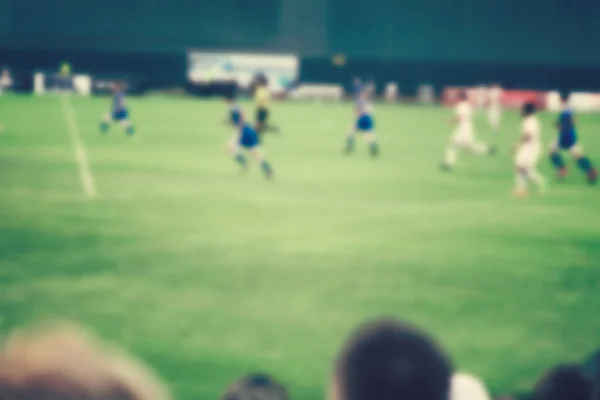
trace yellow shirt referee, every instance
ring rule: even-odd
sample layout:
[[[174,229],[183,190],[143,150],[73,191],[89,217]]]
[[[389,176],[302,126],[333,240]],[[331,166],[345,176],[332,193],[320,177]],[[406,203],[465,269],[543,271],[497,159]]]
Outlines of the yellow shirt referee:
[[[270,94],[268,88],[265,86],[258,86],[255,92],[255,102],[258,109],[268,109],[270,105]]]
[[[274,126],[268,125],[269,110],[271,102],[271,96],[268,88],[265,82],[260,82],[255,91],[254,98],[257,110],[256,113],[256,128],[259,133],[262,133],[266,131],[278,132],[278,128]]]

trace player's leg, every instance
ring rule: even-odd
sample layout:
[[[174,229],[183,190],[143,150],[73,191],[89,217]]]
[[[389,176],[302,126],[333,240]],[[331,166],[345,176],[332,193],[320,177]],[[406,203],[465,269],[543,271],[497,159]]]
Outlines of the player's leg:
[[[515,167],[515,185],[513,193],[516,197],[523,197],[527,195],[527,170],[517,165]]]
[[[113,115],[113,117],[114,121],[118,122],[121,127],[127,134],[127,135],[132,136],[135,132],[133,125],[130,123],[129,118],[129,114],[127,109],[123,109],[116,111]]]
[[[465,148],[474,154],[480,155],[489,154],[495,154],[496,149],[493,145],[489,145],[485,143],[479,142],[473,139],[465,143]]]
[[[373,131],[369,131],[364,133],[364,137],[367,143],[368,143],[370,155],[373,157],[377,157],[379,153],[379,149],[375,134]]]
[[[588,183],[596,183],[598,175],[597,170],[593,166],[590,160],[583,152],[583,150],[579,144],[576,144],[570,148],[569,151],[576,161],[579,167],[587,175]]]
[[[528,170],[527,169],[528,159],[527,149],[520,148],[516,151],[514,166],[515,164],[515,185],[513,190],[513,194],[517,197],[524,197],[527,193]]]
[[[123,130],[127,133],[127,135],[131,136],[135,133],[135,129],[128,118],[123,119],[119,120],[119,124]]]
[[[523,176],[526,180],[535,184],[540,192],[545,192],[546,184],[545,178],[541,175],[537,169],[537,162],[539,158],[539,149],[524,148],[519,150],[516,155],[515,164],[517,168],[517,173],[522,177],[517,177],[516,195],[524,194],[519,186],[519,182]]]
[[[226,148],[227,152],[230,156],[235,157],[235,156],[239,151],[238,141],[239,139],[237,134],[234,134],[226,143]]]
[[[237,163],[245,170],[248,168],[248,164],[246,158],[242,152],[242,149],[236,139],[236,141],[232,143],[228,146],[229,148],[230,154]]]
[[[557,177],[561,179],[567,175],[567,169],[563,159],[560,153],[560,148],[557,141],[551,145],[550,154],[550,159],[551,163],[557,170]]]
[[[262,133],[268,132],[275,133],[279,133],[280,131],[278,127],[274,125],[269,124],[268,119],[269,121],[269,110],[265,108],[258,108],[256,115],[256,128],[257,132]]]
[[[442,160],[441,168],[448,171],[453,168],[457,161],[457,156],[458,150],[462,147],[460,141],[455,138],[452,138],[445,148],[444,157],[443,162]]]
[[[536,166],[531,166],[528,171],[527,175],[529,180],[535,184],[540,192],[545,192],[547,186],[546,184],[546,180],[537,169]]]
[[[101,132],[104,133],[108,132],[109,128],[110,128],[110,124],[112,120],[112,116],[110,113],[106,113],[102,120],[101,120],[100,127],[99,127]]]
[[[500,110],[496,107],[491,107],[488,112],[488,119],[491,127],[494,133],[498,133],[500,126]]]
[[[260,146],[256,145],[249,150],[255,160],[259,163],[264,174],[267,179],[271,179],[273,176],[273,170],[269,162],[265,158]]]
[[[345,153],[349,154],[353,152],[354,150],[356,131],[356,127],[354,126],[348,131],[350,132],[346,135],[345,142]]]
[[[263,123],[262,121],[264,131],[267,132],[276,133],[280,133],[280,130],[278,126],[274,125],[269,122],[270,112],[268,109],[264,109],[263,112]]]
[[[537,150],[533,150],[529,152],[527,162],[527,175],[529,180],[535,184],[540,192],[545,192],[546,188],[546,179],[539,172],[537,168],[539,157],[539,149]]]

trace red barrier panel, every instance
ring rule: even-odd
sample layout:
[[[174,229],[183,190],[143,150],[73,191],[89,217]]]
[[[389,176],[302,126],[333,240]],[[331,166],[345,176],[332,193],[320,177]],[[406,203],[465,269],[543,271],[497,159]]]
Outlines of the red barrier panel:
[[[521,107],[526,102],[533,102],[538,109],[545,109],[547,93],[538,91],[516,90],[504,90],[502,94],[501,101],[503,107],[517,109]],[[448,107],[453,107],[458,101],[458,96],[461,91],[467,91],[467,94],[471,103],[475,105],[477,102],[478,91],[479,89],[475,87],[446,87],[442,95],[442,104]]]
[[[530,91],[509,90],[504,92],[502,98],[502,105],[507,108],[520,108],[524,103],[529,102],[533,102],[538,109],[546,109],[546,92]]]

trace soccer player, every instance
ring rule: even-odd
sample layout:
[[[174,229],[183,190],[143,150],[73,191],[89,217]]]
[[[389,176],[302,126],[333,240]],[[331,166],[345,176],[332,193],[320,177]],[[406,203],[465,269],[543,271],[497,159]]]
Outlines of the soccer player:
[[[227,147],[230,154],[234,155],[237,148],[239,136],[238,132],[239,128],[242,118],[242,110],[237,103],[235,95],[229,94],[231,95],[226,96],[226,100],[228,107],[228,114],[225,123],[230,126],[234,127],[235,131],[233,135],[227,143]]]
[[[557,169],[559,178],[564,178],[567,174],[567,169],[559,151],[564,150],[568,151],[574,158],[582,171],[587,174],[587,179],[590,184],[596,183],[598,175],[597,170],[593,167],[591,162],[587,156],[585,156],[581,147],[578,143],[573,112],[568,105],[569,96],[566,94],[561,94],[562,108],[556,124],[558,131],[558,138],[556,142],[551,145],[550,159],[555,168]]]
[[[231,156],[241,165],[245,171],[248,167],[248,163],[246,158],[241,149],[247,150],[255,159],[260,165],[267,179],[273,179],[273,170],[270,164],[265,158],[260,146],[259,134],[252,126],[244,121],[244,117],[239,107],[231,106],[230,113],[231,122],[236,125],[237,133],[235,140],[229,140],[227,146]]]
[[[257,80],[257,88],[256,86],[254,97],[257,109],[256,110],[256,124],[255,128],[258,133],[262,135],[265,132],[279,133],[279,129],[277,126],[269,125],[268,121],[270,112],[271,98],[266,77],[260,76]]]
[[[355,136],[357,132],[361,132],[363,135],[369,146],[369,150],[372,157],[376,157],[379,153],[379,149],[374,132],[374,120],[372,114],[372,108],[367,99],[369,94],[364,89],[360,94],[358,99],[356,102],[355,110],[357,118],[354,126],[348,134],[346,138],[346,143],[345,152],[348,154],[353,152],[354,148]]]
[[[118,123],[125,131],[131,137],[135,132],[134,126],[130,123],[128,110],[125,104],[125,94],[124,85],[121,83],[117,83],[113,85],[114,96],[113,94],[112,111],[107,113],[100,125],[100,129],[103,134],[109,131],[111,120]]]
[[[545,180],[536,168],[540,153],[541,131],[540,123],[536,115],[536,106],[532,103],[525,103],[522,109],[522,135],[519,141],[515,146],[516,150],[515,162],[516,174],[514,193],[516,197],[524,197],[527,193],[527,186],[528,182],[533,182],[542,192],[545,188]]]
[[[398,99],[398,86],[396,82],[392,81],[388,82],[385,88],[385,100],[389,103],[395,103]]]
[[[0,76],[0,95],[5,91],[9,89],[10,89],[13,84],[13,80],[11,76],[10,71],[8,68],[3,68],[1,73]]]
[[[10,88],[11,87],[13,82],[9,71],[8,68],[3,68],[0,77],[0,95],[2,95],[4,91]],[[4,129],[2,123],[0,123],[0,133],[2,133]]]
[[[356,76],[353,80],[352,87],[352,91],[353,97],[355,101],[358,101],[362,92],[364,88],[364,85],[361,79],[357,77]]]
[[[487,107],[488,115],[488,120],[492,129],[494,133],[499,133],[502,110],[501,100],[503,91],[499,84],[494,84],[489,88],[488,95]]]
[[[454,112],[453,124],[455,124],[455,128],[450,141],[446,148],[445,153],[444,160],[441,165],[442,169],[449,171],[453,168],[456,163],[458,150],[466,150],[476,154],[491,154],[495,153],[495,148],[486,144],[481,143],[476,140],[473,127],[473,111],[469,101],[468,96],[466,91],[461,91],[459,95],[459,101],[455,107]]]

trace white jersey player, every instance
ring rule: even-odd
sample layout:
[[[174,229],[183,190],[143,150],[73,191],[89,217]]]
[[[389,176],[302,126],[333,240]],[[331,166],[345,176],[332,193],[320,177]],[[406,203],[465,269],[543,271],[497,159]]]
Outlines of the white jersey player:
[[[392,103],[396,102],[398,99],[398,86],[396,82],[392,81],[388,82],[385,88],[385,98],[387,102]]]
[[[453,123],[456,125],[450,141],[446,147],[444,160],[441,167],[446,170],[450,170],[455,165],[457,157],[458,150],[465,150],[477,154],[495,153],[495,149],[489,145],[478,142],[475,137],[473,122],[473,109],[470,103],[466,92],[461,92],[459,96],[459,103],[455,106]]]
[[[502,110],[502,106],[501,101],[503,92],[501,86],[497,84],[495,84],[490,87],[488,93],[487,110],[489,123],[495,133],[499,132]]]
[[[474,96],[475,104],[478,110],[484,110],[486,103],[487,103],[488,93],[487,87],[484,85],[479,85],[481,86],[477,86],[474,90]]]
[[[522,135],[516,146],[515,164],[516,174],[514,194],[519,197],[524,197],[527,193],[527,188],[528,182],[534,183],[542,192],[545,188],[545,180],[541,174],[537,171],[537,164],[541,150],[541,128],[540,123],[536,115],[536,106],[532,103],[526,103],[522,109]]]

